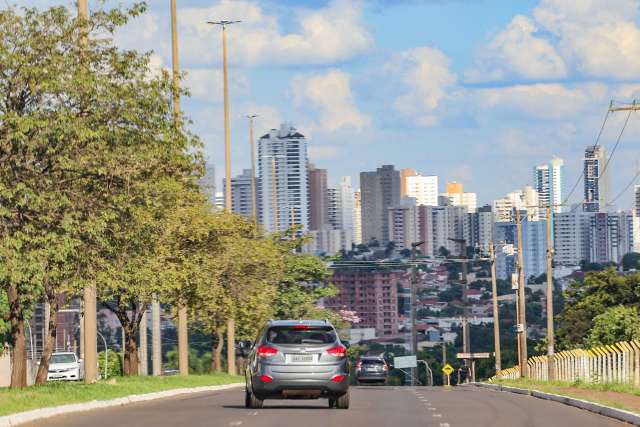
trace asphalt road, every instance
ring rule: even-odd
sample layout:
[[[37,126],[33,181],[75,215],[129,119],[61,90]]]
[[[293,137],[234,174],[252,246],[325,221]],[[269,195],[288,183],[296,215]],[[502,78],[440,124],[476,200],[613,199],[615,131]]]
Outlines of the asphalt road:
[[[327,409],[326,400],[298,401],[265,400],[265,408],[258,410],[245,409],[243,405],[244,394],[243,389],[199,394],[77,414],[52,418],[28,426],[67,427],[81,426],[102,427],[176,426],[185,427],[222,427],[231,426],[254,427],[334,427],[338,426],[361,427],[410,427],[414,426],[457,427],[606,427],[620,427],[629,425],[572,407],[531,397],[474,388],[461,388],[355,387],[351,390],[351,406],[349,410]]]

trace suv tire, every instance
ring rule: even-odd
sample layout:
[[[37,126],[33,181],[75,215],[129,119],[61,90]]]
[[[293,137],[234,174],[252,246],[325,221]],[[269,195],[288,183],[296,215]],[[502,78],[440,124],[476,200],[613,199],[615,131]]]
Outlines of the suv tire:
[[[348,392],[336,398],[336,407],[339,409],[348,409],[349,407],[349,392]]]
[[[263,401],[262,399],[258,399],[254,394],[247,389],[246,388],[245,395],[245,407],[248,408],[255,409],[259,409],[263,407]]]

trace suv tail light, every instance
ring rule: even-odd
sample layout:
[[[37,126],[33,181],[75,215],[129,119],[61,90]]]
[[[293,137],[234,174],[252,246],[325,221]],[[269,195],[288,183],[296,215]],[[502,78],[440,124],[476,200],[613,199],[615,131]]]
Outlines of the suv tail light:
[[[269,346],[263,345],[262,345],[258,347],[257,351],[257,355],[262,358],[272,357],[276,355],[278,353],[278,349]]]
[[[327,353],[332,356],[337,357],[346,357],[346,354],[347,350],[345,346],[342,345],[339,345],[327,350]]]

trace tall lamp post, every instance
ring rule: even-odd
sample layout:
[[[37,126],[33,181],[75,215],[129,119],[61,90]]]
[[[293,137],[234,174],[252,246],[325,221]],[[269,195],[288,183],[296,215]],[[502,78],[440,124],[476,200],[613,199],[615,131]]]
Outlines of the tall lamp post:
[[[228,75],[227,50],[227,26],[241,22],[238,20],[223,20],[219,21],[207,21],[207,24],[220,26],[222,30],[223,68],[224,115],[225,167],[225,212],[231,212],[232,203],[231,182],[231,146],[230,139],[229,106]],[[227,322],[227,351],[228,373],[236,375],[235,350],[235,320],[232,315]]]

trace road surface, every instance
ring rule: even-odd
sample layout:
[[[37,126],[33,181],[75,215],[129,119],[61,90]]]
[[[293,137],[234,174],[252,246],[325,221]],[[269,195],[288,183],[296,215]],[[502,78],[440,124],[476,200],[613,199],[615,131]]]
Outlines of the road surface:
[[[298,401],[266,400],[264,409],[254,410],[244,408],[244,389],[197,394],[109,409],[105,409],[53,418],[29,425],[33,427],[78,427],[82,426],[101,427],[137,427],[141,426],[164,427],[222,427],[231,426],[254,427],[335,427],[339,426],[358,427],[411,427],[415,426],[456,427],[620,427],[629,425],[572,407],[527,396],[481,389],[463,387],[448,389],[438,388],[372,387],[355,387],[351,389],[351,406],[350,410],[327,409],[326,400]]]

